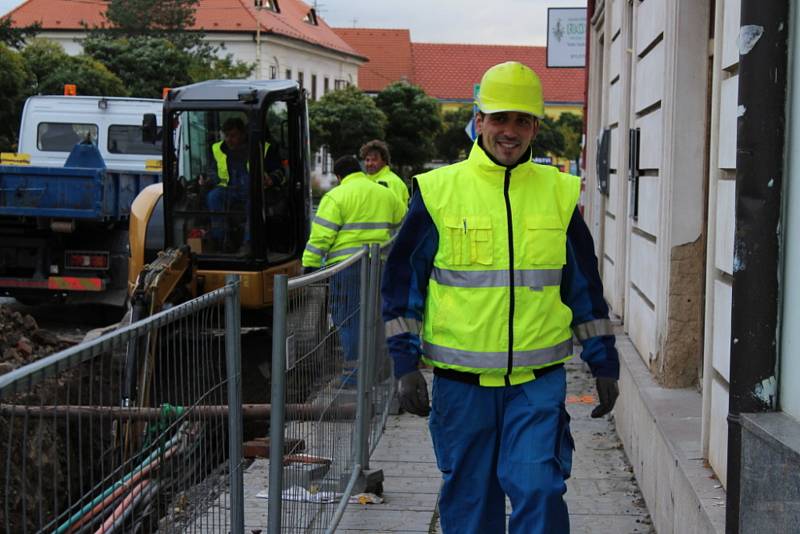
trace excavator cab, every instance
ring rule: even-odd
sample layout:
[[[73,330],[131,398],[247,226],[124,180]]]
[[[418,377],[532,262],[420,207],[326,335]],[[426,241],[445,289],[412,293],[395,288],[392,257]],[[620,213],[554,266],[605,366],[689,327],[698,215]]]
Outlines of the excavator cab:
[[[164,103],[162,141],[163,147],[163,183],[144,189],[131,208],[129,287],[132,293],[142,286],[141,272],[159,261],[178,265],[184,279],[189,276],[192,296],[221,287],[227,274],[238,274],[242,279],[242,307],[253,309],[266,308],[272,304],[272,279],[275,274],[297,274],[300,270],[300,259],[308,235],[311,215],[310,160],[305,91],[292,81],[212,80],[170,90]],[[152,117],[145,117],[143,124],[144,137],[152,136]],[[185,273],[190,267],[186,260],[177,261],[176,256],[191,258],[191,275]]]

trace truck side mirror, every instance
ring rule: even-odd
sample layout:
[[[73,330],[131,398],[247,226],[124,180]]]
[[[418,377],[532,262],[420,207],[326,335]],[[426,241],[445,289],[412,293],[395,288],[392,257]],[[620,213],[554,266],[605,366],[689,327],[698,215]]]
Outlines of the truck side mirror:
[[[155,144],[158,138],[158,130],[156,116],[154,113],[148,113],[143,115],[142,128],[142,142],[145,143]]]

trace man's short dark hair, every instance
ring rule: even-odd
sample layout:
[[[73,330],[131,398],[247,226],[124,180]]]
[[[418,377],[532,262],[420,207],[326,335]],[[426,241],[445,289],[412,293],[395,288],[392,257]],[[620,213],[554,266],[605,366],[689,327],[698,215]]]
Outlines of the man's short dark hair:
[[[334,162],[333,170],[335,175],[340,178],[343,178],[351,174],[362,171],[361,167],[357,158],[351,155],[347,155],[341,157]]]
[[[368,156],[370,152],[377,152],[386,164],[390,164],[390,156],[387,144],[381,140],[375,139],[366,143],[360,148],[359,155],[362,160]]]
[[[246,131],[245,124],[241,118],[237,117],[230,117],[225,120],[222,126],[222,132],[228,132],[235,129],[243,133]]]

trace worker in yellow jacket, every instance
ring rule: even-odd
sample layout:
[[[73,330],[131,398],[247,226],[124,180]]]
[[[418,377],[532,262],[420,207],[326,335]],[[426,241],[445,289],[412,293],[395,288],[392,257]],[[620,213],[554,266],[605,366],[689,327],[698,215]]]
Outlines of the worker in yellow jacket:
[[[388,147],[385,142],[375,139],[364,144],[360,149],[359,155],[364,162],[365,171],[372,180],[388,188],[397,195],[404,205],[407,205],[409,200],[409,191],[407,186],[403,179],[393,172],[389,166],[390,162],[390,155]]]
[[[401,221],[406,211],[406,206],[388,189],[374,182],[363,173],[357,159],[353,156],[343,156],[334,163],[334,173],[341,183],[323,196],[312,223],[311,233],[302,258],[302,263],[305,273],[324,267],[329,267],[341,262],[361,250],[364,245],[387,242]],[[358,320],[357,307],[359,303],[359,264],[355,263],[336,274],[331,281],[331,313],[334,324],[338,327],[345,358],[350,364],[350,370],[358,355]],[[355,375],[351,372],[345,384],[353,384]]]
[[[505,533],[506,529],[505,498],[510,499],[512,510],[508,523],[511,534],[568,534],[569,518],[564,496],[572,462],[573,444],[565,405],[566,375],[564,364],[573,355],[573,333],[583,345],[582,357],[595,375],[600,403],[591,416],[606,415],[616,403],[619,365],[591,236],[577,208],[581,179],[533,162],[531,145],[544,114],[541,82],[530,68],[516,61],[492,66],[484,75],[479,88],[477,126],[480,134],[467,160],[419,175],[410,208],[387,261],[383,279],[383,312],[390,354],[394,358],[400,404],[407,412],[430,417],[430,432],[444,482],[438,499],[443,534]],[[434,368],[433,401],[429,407],[427,384],[417,365],[420,360]]]

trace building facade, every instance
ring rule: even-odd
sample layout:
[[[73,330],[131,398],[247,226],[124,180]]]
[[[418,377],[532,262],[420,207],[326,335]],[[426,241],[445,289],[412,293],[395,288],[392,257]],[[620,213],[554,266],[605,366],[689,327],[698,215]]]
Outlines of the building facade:
[[[257,79],[294,79],[307,89],[311,99],[316,100],[328,91],[358,84],[358,69],[368,60],[337,35],[311,7],[299,0],[245,0],[241,2],[230,2],[223,0],[200,0],[196,10],[194,28],[205,33],[205,39],[213,45],[219,46],[222,53],[255,66],[252,78]],[[15,24],[23,27],[38,22],[43,30],[37,36],[60,43],[69,54],[79,54],[82,50],[81,41],[85,35],[84,27],[102,27],[105,23],[104,15],[106,3],[100,0],[29,0],[9,13]]]
[[[617,424],[658,532],[776,531],[800,519],[797,474],[782,482],[774,473],[798,464],[796,451],[800,449],[800,391],[794,384],[800,378],[798,288],[793,276],[800,264],[797,179],[794,92],[797,69],[787,65],[788,50],[796,50],[797,11],[791,21],[787,1],[762,3],[745,0],[590,0],[587,118],[587,220],[594,235],[608,302],[621,323],[623,368]]]

